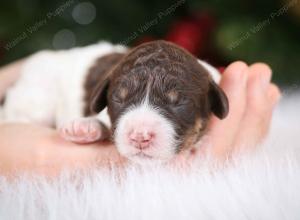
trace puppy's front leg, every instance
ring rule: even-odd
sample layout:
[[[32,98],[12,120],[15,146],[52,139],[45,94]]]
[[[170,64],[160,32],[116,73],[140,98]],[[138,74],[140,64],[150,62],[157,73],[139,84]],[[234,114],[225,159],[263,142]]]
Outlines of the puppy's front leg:
[[[88,117],[86,118],[79,118],[63,124],[59,127],[59,134],[65,139],[72,142],[82,144],[92,143],[98,141],[104,140],[108,138],[109,138],[109,129],[95,117]]]

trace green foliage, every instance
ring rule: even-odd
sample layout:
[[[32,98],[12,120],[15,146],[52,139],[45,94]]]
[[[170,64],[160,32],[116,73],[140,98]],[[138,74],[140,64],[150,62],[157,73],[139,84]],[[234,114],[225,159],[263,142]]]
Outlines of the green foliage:
[[[137,39],[128,40],[130,46],[139,38],[146,36],[164,37],[173,22],[187,16],[204,11],[210,13],[218,19],[214,37],[214,46],[222,57],[225,64],[235,60],[244,60],[250,63],[258,61],[266,62],[271,65],[277,82],[294,84],[300,81],[300,46],[299,42],[300,36],[300,17],[292,14],[292,7],[286,12],[268,22],[271,14],[277,11],[290,1],[258,0],[213,0],[209,1],[187,0],[174,11],[161,19],[157,24],[153,25],[146,31],[138,32],[141,26],[157,17],[159,12],[165,11],[177,1],[171,0],[153,0],[149,1],[143,0],[117,0],[103,1],[91,0],[97,10],[97,16],[91,24],[83,25],[76,23],[72,17],[72,10],[81,0],[54,0],[50,1],[34,0],[12,0],[0,2],[0,42],[3,46],[19,37],[25,31],[36,23],[46,18],[49,12],[53,12],[67,2],[72,2],[59,15],[47,20],[47,23],[42,26],[22,40],[9,50],[2,47],[2,58],[0,54],[0,64],[4,64],[27,55],[35,51],[46,48],[53,49],[52,41],[55,34],[62,29],[69,29],[73,31],[76,37],[76,46],[81,46],[89,44],[105,39],[115,42],[120,42],[130,38],[134,32],[138,33]]]

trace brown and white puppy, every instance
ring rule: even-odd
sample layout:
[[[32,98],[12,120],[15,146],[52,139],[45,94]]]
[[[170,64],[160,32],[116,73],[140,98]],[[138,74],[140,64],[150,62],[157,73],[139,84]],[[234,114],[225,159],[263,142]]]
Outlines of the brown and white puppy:
[[[108,126],[111,126],[110,130],[111,136],[121,154],[136,162],[153,161],[165,161],[171,159],[174,155],[182,150],[195,146],[205,133],[208,121],[212,113],[221,119],[226,118],[229,108],[226,96],[213,79],[211,75],[217,71],[206,63],[198,60],[185,50],[173,44],[163,41],[154,41],[139,46],[128,51],[124,48],[111,45],[112,49],[100,55],[94,49],[93,64],[86,61],[86,74],[77,74],[76,60],[74,60],[73,77],[71,68],[66,75],[61,69],[59,78],[57,74],[52,74],[52,78],[58,83],[64,81],[73,81],[74,86],[69,83],[68,87],[63,83],[59,86],[50,85],[44,92],[56,93],[45,99],[53,99],[50,104],[44,101],[45,105],[38,103],[40,110],[32,110],[32,113],[25,115],[21,112],[22,118],[16,113],[21,110],[20,103],[35,100],[26,98],[12,104],[10,100],[17,98],[15,93],[20,95],[20,91],[33,82],[22,83],[14,88],[7,97],[4,107],[7,119],[17,118],[60,127],[60,132],[63,137],[69,140],[80,143],[87,143],[97,141],[108,137]],[[36,80],[36,87],[41,86],[39,80],[43,79],[35,74],[27,74],[27,79],[23,76],[23,82]],[[77,59],[91,59],[86,52],[86,58],[83,51],[77,51],[79,55]],[[101,120],[106,113],[106,106],[109,119]],[[50,61],[50,57],[44,57],[44,62]],[[80,86],[85,89],[79,95]],[[36,61],[32,62],[36,65],[41,65]],[[34,101],[41,102],[42,97]],[[47,82],[42,85],[47,87]],[[33,107],[38,107],[34,102]],[[49,81],[51,77],[47,77]]]

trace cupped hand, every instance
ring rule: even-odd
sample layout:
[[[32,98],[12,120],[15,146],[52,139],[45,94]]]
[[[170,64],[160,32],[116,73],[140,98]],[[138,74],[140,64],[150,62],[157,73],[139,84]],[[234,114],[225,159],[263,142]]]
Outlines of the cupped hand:
[[[213,116],[209,125],[209,131],[200,151],[201,154],[209,154],[214,158],[222,161],[227,159],[235,153],[243,153],[255,150],[258,145],[265,140],[269,130],[273,111],[281,96],[279,88],[271,82],[272,71],[269,66],[263,63],[258,63],[248,66],[243,62],[237,61],[228,66],[224,72],[220,85],[228,97],[230,109],[227,118],[220,120]]]
[[[281,96],[278,87],[270,82],[272,73],[269,67],[265,64],[259,63],[249,66],[242,62],[235,62],[226,68],[221,81],[220,85],[228,96],[230,108],[228,117],[223,120],[213,117],[210,122],[207,137],[201,147],[193,156],[210,154],[214,159],[221,162],[227,159],[236,152],[244,152],[254,150],[256,146],[266,138],[270,125],[273,111]],[[121,157],[113,144],[100,142],[83,146],[66,141],[61,138],[55,130],[48,128],[35,125],[25,124],[0,124],[0,174],[10,174],[20,171],[32,171],[48,175],[52,175],[64,169],[86,168],[94,165],[106,167],[112,164],[123,166],[128,161]]]

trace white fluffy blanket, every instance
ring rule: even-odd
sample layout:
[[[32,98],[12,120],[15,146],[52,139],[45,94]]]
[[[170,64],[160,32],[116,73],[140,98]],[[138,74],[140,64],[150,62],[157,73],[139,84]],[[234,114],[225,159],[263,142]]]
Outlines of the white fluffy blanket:
[[[62,176],[59,180],[48,182],[42,179],[31,180],[21,176],[17,181],[8,183],[5,179],[0,177],[0,219],[6,220],[31,219],[61,219],[65,220],[106,219],[203,219],[236,219],[240,220],[247,219],[289,219],[300,219],[300,109],[300,95],[290,95],[285,97],[276,112],[270,136],[262,151],[253,156],[240,159],[233,166],[214,172],[210,172],[205,165],[193,167],[191,171],[183,173],[169,171],[158,167],[149,169],[146,173],[132,168],[127,170],[125,180],[120,184],[117,178],[103,171],[96,171],[80,180],[73,176]]]

